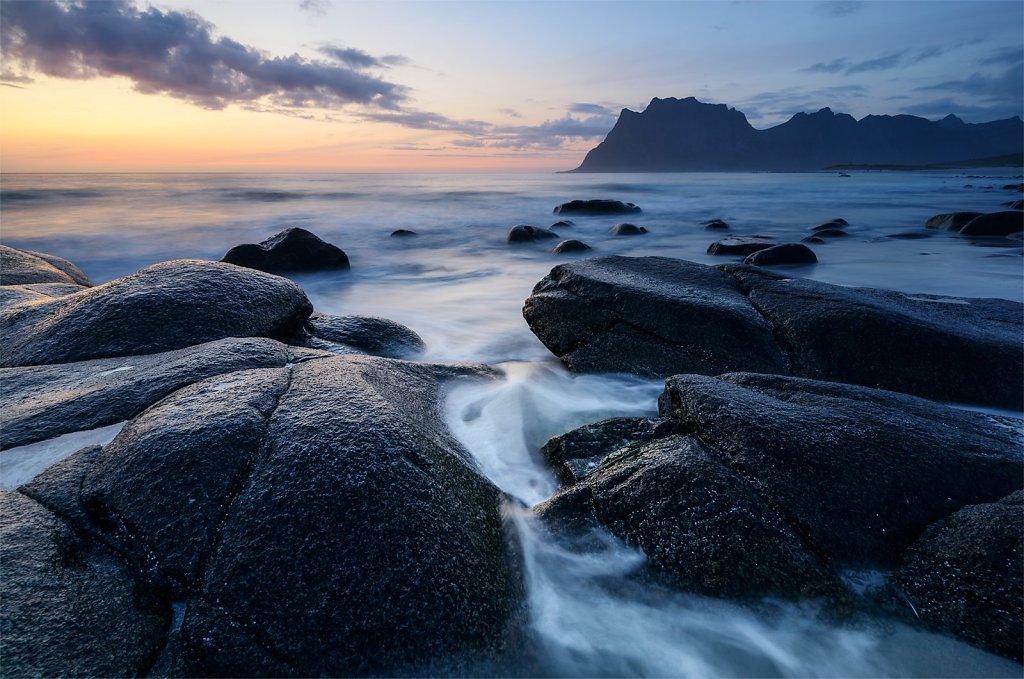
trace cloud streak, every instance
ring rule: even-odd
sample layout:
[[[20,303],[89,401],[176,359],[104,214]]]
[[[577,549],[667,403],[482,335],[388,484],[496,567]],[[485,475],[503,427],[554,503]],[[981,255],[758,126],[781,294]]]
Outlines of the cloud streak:
[[[384,109],[396,109],[408,98],[406,88],[345,65],[306,59],[298,55],[274,57],[225,37],[214,37],[213,26],[195,14],[151,8],[141,11],[128,1],[60,3],[55,0],[35,0],[31,2],[0,2],[0,42],[6,68],[17,64],[22,71],[20,78],[33,71],[56,77],[80,79],[117,76],[129,78],[142,93],[163,93],[209,109],[222,109],[233,103],[250,104],[263,100],[277,107],[304,108],[334,108],[352,103]]]

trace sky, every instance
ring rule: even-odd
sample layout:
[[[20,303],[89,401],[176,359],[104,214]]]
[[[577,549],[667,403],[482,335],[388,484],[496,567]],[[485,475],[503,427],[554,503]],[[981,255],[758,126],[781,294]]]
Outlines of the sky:
[[[736,107],[759,129],[779,124],[797,112],[828,108],[860,118],[870,114],[911,114],[936,119],[952,113],[971,123],[1021,115],[1024,104],[1024,3],[1017,0],[662,1],[658,2],[358,0],[173,0],[162,2],[51,0],[0,0],[0,170],[7,172],[238,171],[540,171],[571,169],[609,132],[622,108],[641,111],[652,98],[687,97]]]

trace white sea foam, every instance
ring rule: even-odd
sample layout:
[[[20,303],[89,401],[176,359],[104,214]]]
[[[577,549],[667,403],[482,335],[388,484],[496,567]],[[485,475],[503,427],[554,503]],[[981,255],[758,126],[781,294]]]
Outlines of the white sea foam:
[[[30,481],[47,468],[85,447],[93,445],[106,445],[117,435],[126,422],[123,421],[112,425],[89,430],[68,433],[54,438],[0,451],[0,489],[11,490]]]

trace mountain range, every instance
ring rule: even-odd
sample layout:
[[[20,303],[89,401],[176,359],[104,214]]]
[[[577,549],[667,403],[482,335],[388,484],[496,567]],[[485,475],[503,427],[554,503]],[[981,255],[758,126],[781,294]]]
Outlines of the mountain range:
[[[809,171],[836,165],[926,165],[1020,153],[1024,147],[1024,122],[1020,117],[969,125],[952,114],[936,122],[912,115],[869,115],[859,120],[826,107],[812,114],[799,113],[780,125],[761,130],[752,127],[743,112],[722,104],[709,104],[691,98],[654,98],[642,113],[623,108],[613,129],[599,145],[588,152],[581,165],[571,172],[781,171]]]

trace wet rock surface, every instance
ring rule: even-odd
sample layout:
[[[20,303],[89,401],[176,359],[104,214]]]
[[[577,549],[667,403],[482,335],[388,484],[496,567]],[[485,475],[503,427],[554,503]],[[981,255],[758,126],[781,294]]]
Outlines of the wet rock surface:
[[[95,544],[113,551],[159,601],[161,613],[179,609],[180,628],[167,635],[165,618],[152,645],[137,644],[147,661],[99,675],[140,673],[153,662],[194,675],[342,675],[410,671],[458,657],[485,659],[512,642],[518,618],[519,576],[499,511],[500,493],[480,475],[441,422],[438,411],[441,385],[448,380],[489,376],[483,367],[423,365],[370,357],[327,355],[284,367],[236,371],[181,388],[133,419],[107,447],[82,451],[45,472],[22,490],[67,516]],[[45,608],[60,602],[45,595],[39,605]],[[121,612],[124,597],[109,604]],[[25,637],[39,642],[39,631]]]
[[[985,214],[976,217],[964,225],[959,231],[962,236],[975,237],[1002,237],[1019,232],[1024,231],[1024,214],[1020,211],[1011,210]]]
[[[526,243],[555,238],[559,235],[552,231],[531,225],[522,224],[512,227],[505,238],[508,243]]]
[[[644,227],[629,223],[620,223],[613,226],[609,231],[610,234],[616,236],[644,235],[649,231]]]
[[[133,274],[68,296],[17,305],[0,310],[0,328],[5,340],[0,347],[0,366],[6,367],[58,363],[168,351],[227,337],[288,337],[298,329],[313,310],[303,291],[287,279],[227,264],[194,260],[178,260],[150,266]]]
[[[592,248],[584,242],[576,239],[569,239],[571,240],[560,241],[552,250],[553,253],[558,254],[564,254],[590,251]]]
[[[758,251],[775,246],[776,242],[771,238],[759,236],[731,236],[712,243],[708,248],[708,254],[725,256],[730,255],[739,255],[746,256]]]
[[[813,251],[804,245],[796,243],[787,243],[760,250],[749,255],[744,259],[744,264],[763,266],[813,264],[818,262],[817,258]]]
[[[959,232],[967,223],[983,214],[978,212],[956,212],[936,215],[928,219],[925,223],[926,228],[939,230]]]
[[[1019,409],[1024,405],[1023,305],[1000,299],[966,299],[836,286],[798,278],[785,278],[756,267],[741,265],[706,266],[673,259],[608,257],[561,264],[537,284],[524,306],[524,315],[533,332],[571,370],[582,372],[623,372],[662,377],[679,373],[715,374],[734,371],[786,374],[895,390],[939,400],[977,403]]]
[[[913,607],[914,613],[934,630],[950,632],[1001,655],[1022,661],[1021,631],[1024,626],[1022,575],[1024,571],[1024,493],[1018,491],[996,502],[968,506],[929,527],[905,554],[903,567],[893,577],[892,584]]]
[[[389,319],[357,315],[338,316],[314,312],[307,321],[302,331],[290,340],[292,344],[339,353],[359,353],[392,358],[408,358],[423,352],[426,346],[419,335],[407,327]]]
[[[286,273],[331,270],[346,270],[351,268],[346,253],[338,247],[322,240],[314,234],[302,228],[291,227],[257,244],[241,244],[230,249],[221,260],[222,262],[273,273]]]
[[[0,285],[26,285],[42,283],[56,283],[92,287],[92,282],[77,266],[62,258],[48,254],[22,250],[0,244]]]

